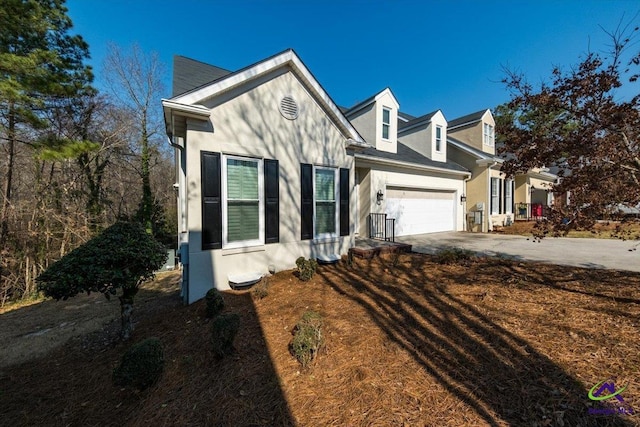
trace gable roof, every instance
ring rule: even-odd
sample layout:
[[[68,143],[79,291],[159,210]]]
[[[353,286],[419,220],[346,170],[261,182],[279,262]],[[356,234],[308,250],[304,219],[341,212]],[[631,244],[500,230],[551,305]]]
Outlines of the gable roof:
[[[484,109],[452,120],[448,122],[448,128],[450,129],[461,126],[466,125],[480,121],[485,113],[489,110],[488,109]]]
[[[411,115],[404,112],[402,112],[398,111],[398,120],[403,122],[407,122],[416,118],[416,116]]]
[[[476,158],[476,160],[497,162],[501,163],[505,160],[499,157],[482,151],[467,144],[466,144],[459,140],[449,136],[447,136],[447,143]]]
[[[185,93],[193,89],[214,81],[231,73],[231,71],[212,65],[179,55],[174,55],[173,62],[173,74],[172,97]]]
[[[438,113],[441,110],[436,110],[419,117],[411,119],[407,122],[402,123],[398,122],[398,133],[409,130],[409,129],[422,124],[430,122],[434,115]]]
[[[162,100],[165,111],[165,121],[166,121],[168,109],[175,110],[181,110],[188,107],[192,109],[205,100],[215,97],[241,86],[279,68],[288,67],[299,79],[311,96],[315,98],[318,103],[341,131],[347,137],[349,146],[364,148],[369,146],[354,128],[328,94],[292,49],[288,49],[284,51],[236,71],[222,76],[217,79],[204,84],[179,95],[173,97],[169,100]]]
[[[365,159],[377,162],[390,163],[402,166],[417,167],[423,169],[435,170],[447,173],[452,173],[460,175],[469,175],[470,173],[466,168],[452,161],[442,162],[432,160],[398,141],[397,144],[397,153],[386,152],[377,150],[373,147],[365,149],[355,154],[355,158]]]
[[[381,91],[358,103],[351,107],[345,111],[345,115],[350,115],[355,113],[361,110],[371,104],[382,96],[387,93],[392,97],[396,104],[396,108],[399,108],[399,103],[398,105],[397,99],[389,87],[387,87]]]

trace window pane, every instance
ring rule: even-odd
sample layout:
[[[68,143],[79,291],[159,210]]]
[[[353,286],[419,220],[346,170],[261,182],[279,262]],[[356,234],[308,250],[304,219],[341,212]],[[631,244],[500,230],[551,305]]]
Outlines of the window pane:
[[[383,129],[382,127],[383,132],[382,136],[384,139],[388,139],[389,137],[389,125],[384,125],[383,123]]]
[[[383,124],[390,124],[390,110],[386,109],[383,109],[383,116],[382,120]]]
[[[227,241],[230,242],[250,240],[254,240],[259,239],[259,201],[234,201],[228,200],[227,220],[228,224]]]
[[[315,174],[315,199],[318,201],[335,201],[335,174],[334,170],[316,169]]]
[[[316,202],[316,235],[320,234],[331,233],[335,233],[336,231],[335,215],[336,211],[336,207],[335,202]]]
[[[256,161],[233,159],[227,159],[227,195],[228,199],[247,199],[256,200],[259,198],[258,193],[258,164]]]
[[[439,127],[436,127],[436,138],[439,139],[441,138],[441,127],[437,126]]]

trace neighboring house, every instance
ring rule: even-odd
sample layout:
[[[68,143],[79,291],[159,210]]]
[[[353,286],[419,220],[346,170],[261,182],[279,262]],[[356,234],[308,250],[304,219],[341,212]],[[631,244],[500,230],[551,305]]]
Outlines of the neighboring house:
[[[176,150],[180,255],[183,266],[183,299],[188,303],[198,300],[211,288],[228,289],[231,285],[250,282],[269,271],[294,268],[297,257],[328,258],[346,253],[354,244],[357,199],[354,155],[369,147],[292,49],[278,54],[235,72],[232,72],[178,56],[174,65],[174,92],[172,98],[162,101],[168,137]]]
[[[462,231],[464,227],[464,211],[461,204],[461,198],[465,190],[465,180],[470,177],[469,171],[460,165],[447,160],[447,122],[440,110],[417,118],[399,112],[399,102],[389,88],[347,109],[343,108],[344,114],[371,147],[354,152],[357,200],[357,232],[361,236],[391,237],[445,231]]]
[[[557,180],[557,176],[544,169],[531,170],[526,174],[518,175],[511,179],[499,171],[504,160],[495,154],[495,124],[491,111],[486,109],[449,121],[447,142],[449,159],[460,164],[471,171],[473,177],[467,182],[466,207],[468,231],[491,231],[497,226],[505,226],[516,220],[542,217],[546,206],[553,204],[553,194],[550,190],[552,184]]]

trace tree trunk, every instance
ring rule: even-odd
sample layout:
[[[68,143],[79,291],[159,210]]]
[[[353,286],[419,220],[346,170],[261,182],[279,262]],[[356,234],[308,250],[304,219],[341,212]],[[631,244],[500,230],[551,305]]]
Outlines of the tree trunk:
[[[3,189],[2,200],[2,208],[0,212],[0,249],[4,249],[6,244],[8,233],[8,220],[11,196],[12,184],[12,177],[14,168],[15,154],[15,113],[12,106],[10,104],[8,115],[7,142],[8,140],[7,151],[7,167],[5,177],[5,185]]]
[[[131,319],[133,312],[133,307],[134,297],[137,292],[137,288],[133,288],[123,287],[123,295],[119,297],[121,305],[121,330],[120,335],[122,340],[124,341],[129,339],[134,328],[133,323]]]

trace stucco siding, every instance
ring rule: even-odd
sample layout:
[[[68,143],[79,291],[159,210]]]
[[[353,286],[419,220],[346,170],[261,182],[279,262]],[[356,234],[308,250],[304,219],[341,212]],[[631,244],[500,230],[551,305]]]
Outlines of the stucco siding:
[[[293,73],[282,70],[267,76],[249,88],[236,89],[204,104],[211,109],[210,121],[188,120],[186,140],[188,210],[189,214],[189,302],[199,299],[212,287],[228,289],[228,274],[254,272],[267,273],[270,265],[280,270],[294,267],[296,258],[300,256],[311,257],[321,254],[345,254],[353,242],[356,194],[350,191],[350,236],[335,238],[327,242],[300,241],[301,224],[300,163],[350,169],[350,190],[355,186],[353,158],[345,152],[345,138]],[[236,249],[201,250],[202,211],[200,151],[219,152],[225,154],[279,160],[279,206],[280,220],[279,243]],[[290,96],[297,102],[299,114],[296,120],[288,120],[279,112],[279,103],[284,96]]]

